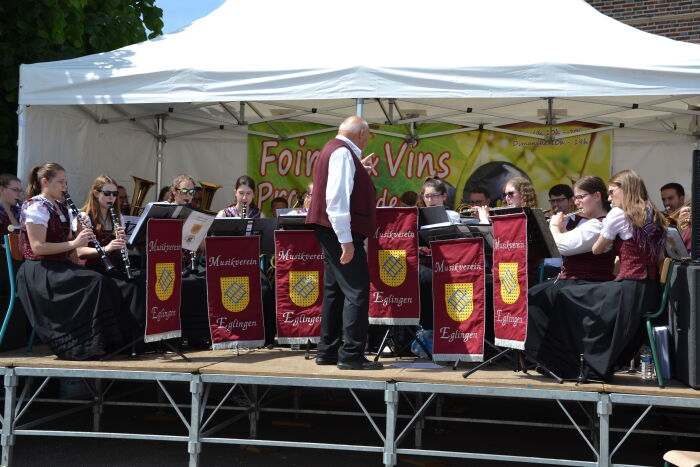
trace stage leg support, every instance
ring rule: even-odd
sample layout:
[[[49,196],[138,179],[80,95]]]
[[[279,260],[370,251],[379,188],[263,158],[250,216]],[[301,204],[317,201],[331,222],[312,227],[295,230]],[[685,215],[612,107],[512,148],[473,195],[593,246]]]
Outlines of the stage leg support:
[[[387,413],[386,418],[386,428],[385,432],[383,460],[385,466],[390,467],[396,465],[397,461],[396,446],[396,425],[399,400],[399,395],[395,383],[387,383],[385,391],[385,400]]]
[[[251,385],[250,398],[249,418],[250,426],[250,439],[257,439],[257,432],[258,422],[260,415],[260,410],[258,396],[258,385]]]
[[[422,449],[422,436],[425,425],[425,417],[421,414],[419,418],[416,420],[414,430],[414,445],[415,449]],[[423,403],[423,393],[416,393],[416,410],[418,410],[422,407]]]
[[[103,410],[104,395],[103,384],[101,379],[94,379],[94,404],[92,408],[93,416],[93,431],[96,432],[101,431],[101,425]]]
[[[599,453],[598,464],[599,467],[610,467],[609,425],[609,419],[612,412],[612,403],[610,399],[610,395],[606,393],[602,393],[598,402],[597,411],[599,422],[599,446],[598,455]]]
[[[1,440],[2,450],[1,466],[7,466],[11,465],[13,445],[15,441],[14,436],[14,416],[16,400],[16,391],[18,379],[13,368],[8,368],[4,377],[5,395],[5,401]]]
[[[200,439],[201,433],[201,423],[203,414],[202,403],[203,385],[201,375],[194,375],[190,382],[191,402],[191,411],[188,448],[189,458],[189,467],[199,467],[199,455],[201,451],[201,443]]]

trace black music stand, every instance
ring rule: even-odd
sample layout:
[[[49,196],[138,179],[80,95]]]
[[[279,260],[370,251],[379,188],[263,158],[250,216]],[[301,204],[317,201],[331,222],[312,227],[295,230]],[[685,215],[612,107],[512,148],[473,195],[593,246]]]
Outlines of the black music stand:
[[[537,208],[520,207],[516,208],[504,208],[491,211],[491,216],[524,213],[527,217],[527,229],[528,257],[561,257],[548,225],[541,210]],[[559,383],[563,383],[563,379],[551,371],[542,363],[528,356],[520,350],[509,348],[502,349],[485,339],[486,343],[494,349],[500,350],[498,354],[463,373],[462,377],[466,378],[480,369],[497,361],[501,358],[506,357],[512,361],[516,372],[522,371],[527,374],[526,360],[531,361],[538,368],[552,377]],[[490,245],[493,246],[493,234],[491,229]],[[477,229],[484,228],[479,225],[469,227]],[[452,368],[456,369],[457,361]],[[531,254],[532,249],[536,252]]]

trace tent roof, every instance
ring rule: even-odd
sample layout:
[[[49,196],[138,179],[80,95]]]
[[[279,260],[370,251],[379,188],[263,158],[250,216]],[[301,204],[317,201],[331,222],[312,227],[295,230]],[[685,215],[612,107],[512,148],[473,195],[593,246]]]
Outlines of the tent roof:
[[[700,94],[700,45],[678,42],[634,29],[603,15],[582,0],[498,0],[480,1],[446,0],[354,0],[346,9],[330,8],[326,0],[257,0],[230,0],[214,12],[175,33],[110,52],[68,60],[21,66],[20,104],[33,105],[114,104],[362,98],[454,98],[610,96],[649,96]]]

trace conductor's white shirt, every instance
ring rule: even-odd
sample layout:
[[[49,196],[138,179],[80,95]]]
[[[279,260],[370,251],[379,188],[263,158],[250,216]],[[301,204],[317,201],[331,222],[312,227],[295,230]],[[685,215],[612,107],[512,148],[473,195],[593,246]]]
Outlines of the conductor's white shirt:
[[[333,151],[329,160],[328,174],[326,190],[326,212],[332,227],[337,236],[340,243],[352,242],[350,219],[350,197],[354,184],[355,167],[353,157],[361,158],[361,151],[354,143],[344,136],[339,135],[335,136],[346,143],[353,151],[354,155],[345,147],[341,147]]]

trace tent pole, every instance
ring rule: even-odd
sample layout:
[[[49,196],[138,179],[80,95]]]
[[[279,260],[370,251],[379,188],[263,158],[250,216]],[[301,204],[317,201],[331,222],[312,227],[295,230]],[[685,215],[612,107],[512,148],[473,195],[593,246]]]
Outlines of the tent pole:
[[[164,123],[165,115],[163,114],[158,115],[156,120],[157,130],[157,162],[156,185],[156,193],[159,193],[161,188],[162,182],[162,168],[164,148],[165,139],[164,134]]]
[[[363,116],[364,98],[357,98],[356,101],[356,115],[360,117],[364,117]]]

